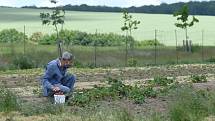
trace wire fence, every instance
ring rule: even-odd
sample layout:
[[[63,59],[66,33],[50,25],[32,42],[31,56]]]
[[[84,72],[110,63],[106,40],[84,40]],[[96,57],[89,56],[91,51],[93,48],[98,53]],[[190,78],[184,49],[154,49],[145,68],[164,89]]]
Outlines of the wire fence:
[[[214,51],[215,53],[215,41],[214,37],[215,31],[206,30],[196,31],[188,31],[188,40],[185,40],[185,32],[182,30],[165,31],[161,30],[153,30],[149,31],[144,31],[143,35],[147,35],[141,40],[149,40],[154,41],[153,45],[145,46],[135,45],[133,50],[129,45],[126,52],[126,45],[119,46],[115,47],[101,47],[96,45],[90,46],[64,45],[63,49],[71,52],[75,55],[76,59],[76,64],[79,66],[101,67],[104,66],[118,67],[119,66],[135,66],[154,65],[167,64],[202,63],[206,63],[215,62]],[[14,57],[24,54],[34,61],[34,64],[38,67],[44,65],[49,61],[58,57],[57,46],[51,45],[47,45],[31,44],[24,40],[24,42],[18,44],[4,43],[0,43],[0,49],[1,55],[0,64],[11,63]],[[23,30],[25,34],[26,33],[25,26]],[[158,44],[156,42],[164,44],[164,46]]]

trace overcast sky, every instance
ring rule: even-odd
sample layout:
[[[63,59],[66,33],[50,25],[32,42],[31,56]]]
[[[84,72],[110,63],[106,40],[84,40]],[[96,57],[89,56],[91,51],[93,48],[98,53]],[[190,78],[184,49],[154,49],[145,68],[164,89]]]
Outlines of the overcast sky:
[[[77,5],[83,4],[94,5],[100,5],[113,6],[126,7],[135,6],[152,5],[159,5],[161,3],[168,3],[183,2],[187,2],[191,0],[58,0],[56,1],[58,1],[57,5],[64,5],[68,4]],[[46,6],[51,7],[56,5],[52,4],[51,4],[49,0],[0,0],[0,6],[10,6],[15,7],[28,6],[35,5],[39,7],[43,7]],[[192,0],[193,1],[210,1],[208,0]]]

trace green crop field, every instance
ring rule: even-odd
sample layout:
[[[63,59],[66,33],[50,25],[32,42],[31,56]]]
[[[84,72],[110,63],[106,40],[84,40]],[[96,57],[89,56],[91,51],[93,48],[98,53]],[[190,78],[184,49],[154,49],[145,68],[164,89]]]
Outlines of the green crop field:
[[[178,43],[182,45],[182,41],[184,38],[184,31],[175,27],[174,24],[176,22],[176,18],[173,17],[173,15],[151,14],[136,13],[132,13],[133,17],[141,22],[139,29],[134,32],[133,35],[137,40],[141,40],[154,39],[155,37],[155,28],[157,31],[157,39],[163,43],[167,45],[175,45],[175,30],[177,30],[177,35]],[[120,29],[123,24],[122,13],[115,13],[93,12],[82,12],[66,11],[66,19],[64,28],[71,30],[77,30],[84,31],[90,33],[95,33],[97,29],[101,33],[106,33],[111,32],[119,34],[124,34]],[[38,15],[42,12],[50,12],[50,10],[34,9],[9,8],[0,8],[0,30],[10,28],[14,28],[22,32],[25,24],[26,28],[26,35],[30,35],[35,32],[54,33],[54,26],[43,26]],[[215,28],[215,16],[197,16],[200,22],[193,26],[189,31],[189,38],[194,41],[192,43],[201,44],[202,42],[202,30],[204,30],[204,35],[203,37],[204,41],[204,45],[215,45],[214,36],[215,32],[214,28]]]

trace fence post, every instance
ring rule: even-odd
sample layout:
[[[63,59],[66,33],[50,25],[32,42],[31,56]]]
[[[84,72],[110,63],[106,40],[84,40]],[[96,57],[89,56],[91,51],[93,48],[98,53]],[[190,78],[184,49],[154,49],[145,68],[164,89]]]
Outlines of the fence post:
[[[186,52],[189,52],[189,43],[187,39],[186,42]]]
[[[183,42],[183,51],[186,52],[186,44],[184,39]]]
[[[24,27],[24,57],[26,53],[26,41],[25,38],[26,40],[25,33],[25,24]],[[27,69],[25,69],[24,80],[27,81]]]
[[[193,41],[189,40],[188,49],[191,54],[192,51],[192,42]]]
[[[155,30],[155,44],[154,42],[155,48],[154,47],[155,51],[155,56],[154,54],[155,58],[155,65],[157,65],[157,30]]]
[[[25,35],[25,24],[24,27],[24,56],[26,52],[26,43],[25,38],[26,40]]]
[[[94,43],[94,67],[97,67],[97,40],[95,40]],[[96,28],[96,32],[95,35],[97,39],[97,30]]]
[[[204,42],[203,44],[204,40],[204,30],[202,30],[202,64],[204,61]]]
[[[176,62],[178,65],[178,46],[177,48],[178,43],[177,34],[177,30],[175,30],[175,34],[176,46]]]
[[[128,32],[126,30],[126,44],[125,57],[125,67],[127,67],[128,59]]]

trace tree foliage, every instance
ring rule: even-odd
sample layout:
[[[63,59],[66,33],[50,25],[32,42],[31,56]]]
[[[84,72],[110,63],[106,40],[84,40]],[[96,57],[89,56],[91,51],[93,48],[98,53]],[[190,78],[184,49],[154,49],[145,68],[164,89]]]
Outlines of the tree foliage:
[[[194,24],[195,23],[199,22],[199,20],[194,16],[193,16],[191,21],[189,23],[189,9],[187,5],[184,5],[181,9],[173,14],[174,17],[177,17],[177,20],[180,22],[176,23],[175,22],[175,26],[181,28],[185,30],[185,35],[186,41],[188,40],[188,36],[187,29],[188,27],[192,27]]]
[[[137,25],[140,24],[140,21],[134,20],[132,20],[132,15],[129,15],[128,11],[125,9],[124,8],[123,12],[124,26],[122,27],[121,28],[122,31],[129,31],[130,32],[135,29],[138,29]]]
[[[187,29],[185,28],[193,26],[195,22],[199,22],[199,20],[194,16],[192,17],[192,21],[191,22],[187,22],[189,21],[188,16],[189,18],[189,9],[187,5],[184,5],[180,10],[174,13],[174,17],[177,17],[177,20],[182,22],[180,23],[175,23],[176,27],[182,28],[183,29]]]
[[[40,13],[40,17],[42,21],[42,24],[45,25],[49,25],[51,23],[54,27],[55,25],[55,30],[58,36],[59,32],[58,25],[62,25],[63,27],[65,16],[65,10],[61,9],[57,7],[56,8],[56,9],[51,12],[53,13]]]
[[[56,7],[52,12],[52,14],[48,13],[40,13],[40,17],[42,21],[42,24],[45,25],[49,25],[51,22],[52,24],[55,28],[55,30],[57,34],[58,44],[57,42],[59,57],[63,56],[62,55],[62,45],[61,47],[62,42],[63,41],[59,40],[59,31],[58,26],[60,23],[61,27],[61,29],[62,31],[65,17],[65,10],[61,9],[58,7]],[[57,2],[56,0],[52,0],[49,2],[56,4]]]

